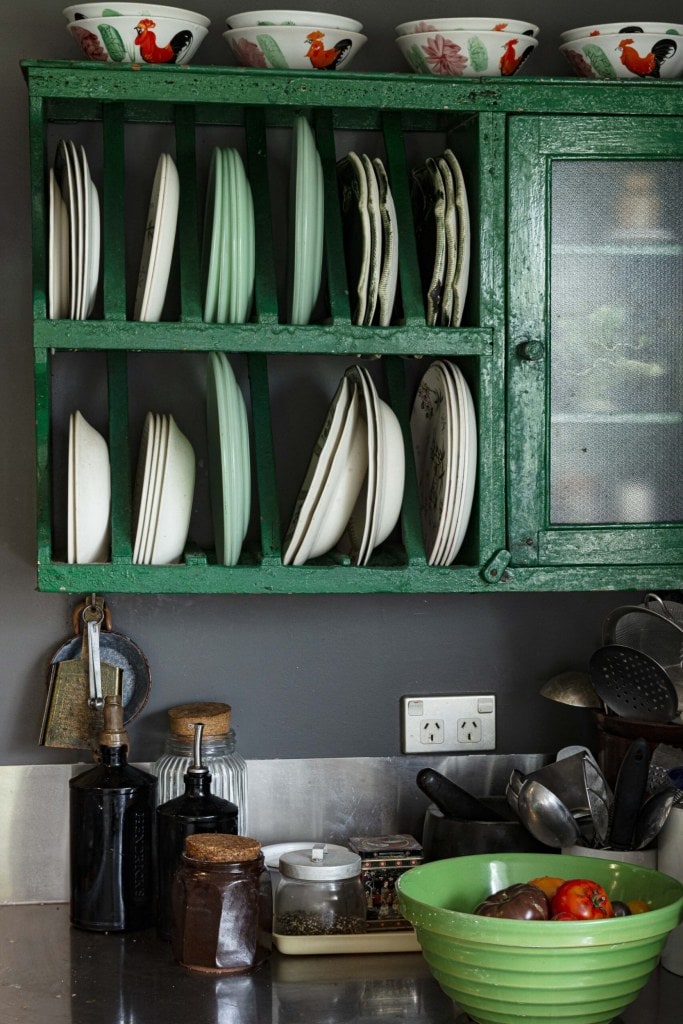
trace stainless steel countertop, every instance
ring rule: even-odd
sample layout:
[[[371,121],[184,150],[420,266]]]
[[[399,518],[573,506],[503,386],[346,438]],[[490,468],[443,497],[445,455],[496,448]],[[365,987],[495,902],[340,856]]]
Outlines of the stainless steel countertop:
[[[170,948],[151,931],[122,935],[89,933],[71,929],[67,904],[25,904],[0,907],[0,1024],[221,1024],[347,1024],[351,1022],[393,1024],[463,1024],[467,1019],[434,982],[420,954],[393,954],[287,957],[275,952],[265,966],[253,974],[214,979],[190,974],[173,961]],[[660,968],[637,1001],[618,1020],[624,1024],[680,1024],[683,1001],[683,979]]]

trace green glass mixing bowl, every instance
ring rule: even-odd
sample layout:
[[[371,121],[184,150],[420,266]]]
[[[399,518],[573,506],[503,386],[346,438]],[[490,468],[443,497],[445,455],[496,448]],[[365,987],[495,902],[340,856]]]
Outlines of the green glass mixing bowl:
[[[599,1024],[610,1021],[635,999],[657,964],[667,936],[683,919],[683,884],[660,872],[620,862],[551,854],[512,854],[463,856],[428,863],[409,870],[397,880],[401,912],[413,924],[426,961],[442,989],[479,1024]],[[471,910],[486,896],[509,885],[547,875],[565,879],[588,878],[604,886],[612,900],[645,899],[651,910],[631,916],[591,921],[518,921],[474,915]]]

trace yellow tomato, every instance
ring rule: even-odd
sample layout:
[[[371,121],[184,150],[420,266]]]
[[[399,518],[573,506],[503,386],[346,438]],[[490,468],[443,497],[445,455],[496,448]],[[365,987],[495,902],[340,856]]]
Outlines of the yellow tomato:
[[[647,912],[650,908],[648,903],[641,899],[633,899],[626,902],[632,914],[637,914]]]
[[[552,900],[559,887],[563,884],[564,879],[558,877],[548,876],[540,876],[531,880],[529,884],[534,885],[542,890],[548,899]]]

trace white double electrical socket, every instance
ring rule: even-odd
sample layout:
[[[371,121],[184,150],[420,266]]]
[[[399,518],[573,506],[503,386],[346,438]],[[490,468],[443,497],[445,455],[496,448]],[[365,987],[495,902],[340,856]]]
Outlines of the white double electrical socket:
[[[470,695],[409,696],[401,697],[402,752],[407,753],[434,754],[452,752],[472,752],[495,749],[496,732],[495,728],[496,706],[495,694],[474,694]]]

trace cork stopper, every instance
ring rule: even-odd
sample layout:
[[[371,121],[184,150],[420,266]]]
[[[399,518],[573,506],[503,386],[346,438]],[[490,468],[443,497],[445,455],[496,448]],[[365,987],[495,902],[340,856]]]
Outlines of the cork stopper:
[[[218,863],[244,862],[254,860],[258,857],[261,850],[261,845],[259,841],[248,837],[228,834],[196,834],[185,837],[185,855],[193,860]]]
[[[172,735],[183,739],[193,741],[195,733],[193,726],[200,721],[204,726],[203,737],[224,735],[229,732],[231,721],[231,706],[227,704],[214,702],[198,702],[171,707],[168,711],[169,727]]]

